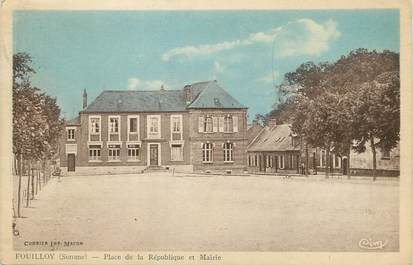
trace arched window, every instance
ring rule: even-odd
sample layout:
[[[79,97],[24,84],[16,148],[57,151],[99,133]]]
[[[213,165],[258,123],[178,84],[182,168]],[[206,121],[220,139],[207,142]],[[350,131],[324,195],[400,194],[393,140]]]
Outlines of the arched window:
[[[212,162],[212,143],[204,143],[202,146],[202,156],[203,162]]]
[[[233,130],[233,121],[232,116],[228,116],[230,115],[224,117],[224,132],[232,132]]]
[[[224,143],[224,161],[227,162],[233,162],[233,144],[231,143]]]

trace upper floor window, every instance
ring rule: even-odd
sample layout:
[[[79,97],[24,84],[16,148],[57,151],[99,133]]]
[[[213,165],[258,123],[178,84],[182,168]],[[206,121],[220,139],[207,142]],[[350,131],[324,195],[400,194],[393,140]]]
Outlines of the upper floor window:
[[[212,116],[207,116],[206,118],[205,116],[204,125],[204,132],[213,132],[213,120]]]
[[[132,133],[137,133],[138,131],[138,122],[137,117],[130,117],[129,120],[129,132]]]
[[[233,144],[231,143],[224,143],[223,150],[224,148],[224,161],[227,162],[233,162]]]
[[[148,115],[147,118],[147,124],[148,138],[160,138],[161,134],[160,123],[160,116],[158,115]]]
[[[137,115],[128,115],[127,118],[127,141],[138,141],[140,140],[139,129],[140,128],[139,121],[139,116]]]
[[[221,116],[219,119],[219,132],[230,133],[234,132],[238,132],[238,116],[234,115],[224,115],[226,116]]]
[[[174,140],[181,140],[182,138],[182,115],[172,115],[171,118],[171,135],[172,133],[171,139]]]
[[[101,139],[101,117],[99,116],[89,116],[89,131],[88,140],[93,142],[100,141]]]
[[[109,132],[112,134],[118,134],[119,132],[119,119],[120,121],[119,117],[109,117]]]
[[[90,125],[91,123],[90,132],[93,134],[99,134],[100,132],[100,118],[96,117],[92,117],[94,118],[90,118]]]
[[[181,131],[181,124],[180,117],[176,116],[174,117],[172,117],[172,132],[176,133],[180,133]]]
[[[75,130],[74,128],[71,128],[67,129],[67,139],[68,141],[72,141],[75,140]]]
[[[233,121],[232,116],[225,116],[224,119],[224,132],[232,132],[233,130]]]

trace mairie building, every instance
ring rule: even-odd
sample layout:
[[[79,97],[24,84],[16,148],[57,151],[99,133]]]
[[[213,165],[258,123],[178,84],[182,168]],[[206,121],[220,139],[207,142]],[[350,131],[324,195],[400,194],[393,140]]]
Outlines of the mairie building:
[[[79,116],[66,122],[65,128],[60,145],[60,164],[63,174],[102,174],[131,173],[154,169],[162,169],[180,171],[224,172],[228,174],[245,170],[246,160],[247,132],[247,108],[236,100],[215,81],[208,81],[188,85],[178,90],[166,90],[162,88],[155,91],[105,90],[91,103],[87,105],[87,95],[85,90],[83,96],[83,110],[79,111]]]

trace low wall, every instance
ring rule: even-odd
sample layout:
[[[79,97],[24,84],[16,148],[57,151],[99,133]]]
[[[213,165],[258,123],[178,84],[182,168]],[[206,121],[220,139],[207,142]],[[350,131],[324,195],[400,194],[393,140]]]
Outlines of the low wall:
[[[193,172],[194,170],[193,165],[165,165],[161,166],[169,170],[175,170],[175,172]]]
[[[69,172],[67,171],[67,167],[61,167],[62,172],[62,176],[73,175],[92,175],[113,174],[123,174],[142,173],[142,171],[147,167],[143,166],[110,166],[88,167],[82,167],[78,166],[77,168],[76,166],[75,172]]]

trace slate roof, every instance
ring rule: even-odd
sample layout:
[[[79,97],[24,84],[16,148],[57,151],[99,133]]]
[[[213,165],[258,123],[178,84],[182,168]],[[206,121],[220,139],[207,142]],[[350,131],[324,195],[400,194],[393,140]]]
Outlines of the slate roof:
[[[193,101],[187,108],[206,108],[210,109],[219,108],[228,108],[240,109],[248,108],[240,103],[223,89],[223,88],[218,85],[217,81],[211,81],[207,82],[203,82],[198,84],[204,87],[197,97]]]
[[[248,144],[250,144],[261,131],[264,127],[259,124],[253,123],[247,130],[247,134]]]
[[[80,116],[78,116],[70,120],[66,121],[66,125],[80,125]]]
[[[256,139],[252,142],[248,148],[248,151],[295,151],[299,150],[299,144],[292,145],[291,136],[292,132],[289,124],[280,124],[269,127],[265,127],[258,135]]]
[[[183,91],[179,90],[168,90],[146,91],[133,91],[111,90],[105,90],[82,112],[151,112],[174,111],[184,111],[186,106]]]
[[[246,108],[226,92],[225,90],[218,86],[216,81],[209,81],[196,83],[190,85],[192,89],[193,101],[187,106],[183,89],[179,90],[134,91],[122,90],[107,90],[102,92],[83,112],[143,112],[184,111],[188,108]]]

